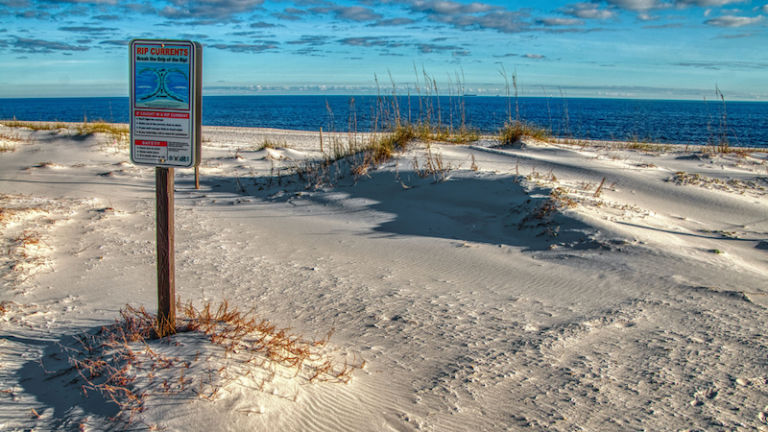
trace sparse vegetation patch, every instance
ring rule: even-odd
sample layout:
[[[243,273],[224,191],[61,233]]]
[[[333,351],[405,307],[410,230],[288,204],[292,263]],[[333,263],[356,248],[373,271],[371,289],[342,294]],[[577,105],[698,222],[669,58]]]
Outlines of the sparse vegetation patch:
[[[502,145],[511,145],[516,143],[524,137],[528,137],[536,139],[536,140],[545,141],[551,138],[551,136],[547,130],[540,128],[529,123],[517,120],[506,122],[499,132],[499,140]]]
[[[223,388],[232,385],[246,385],[252,389],[294,400],[298,397],[299,384],[321,382],[348,383],[354,370],[366,366],[360,358],[349,361],[346,356],[335,353],[327,346],[333,330],[320,340],[306,339],[246,312],[240,311],[224,302],[216,306],[207,303],[198,309],[189,302],[179,309],[175,335],[161,339],[156,338],[156,317],[143,308],[125,307],[114,324],[103,327],[96,332],[76,335],[74,344],[68,349],[69,362],[74,368],[85,393],[95,391],[119,407],[121,420],[131,423],[143,411],[149,398],[171,396],[216,400]],[[284,381],[294,383],[283,388],[276,385]]]
[[[682,171],[678,171],[672,177],[667,180],[678,185],[692,185],[714,189],[732,193],[745,194],[747,193],[758,196],[762,196],[768,194],[768,177],[761,177],[759,176],[749,180],[730,179],[726,180],[704,176],[697,173],[689,173]]]

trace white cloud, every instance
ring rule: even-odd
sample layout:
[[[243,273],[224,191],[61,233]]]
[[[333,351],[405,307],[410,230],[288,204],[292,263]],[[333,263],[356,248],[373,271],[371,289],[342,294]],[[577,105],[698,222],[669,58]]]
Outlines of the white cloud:
[[[411,3],[414,10],[424,12],[428,12],[440,14],[455,14],[459,13],[466,14],[472,14],[476,13],[487,12],[497,8],[487,4],[474,2],[469,4],[464,4],[452,1],[440,0],[431,0],[427,1],[423,0],[415,0]]]
[[[658,8],[663,6],[656,0],[608,0],[608,3],[616,6],[620,8],[625,9],[636,11],[646,11],[652,9]]]
[[[574,26],[584,24],[584,21],[574,18],[541,18],[536,21],[538,24],[548,26]]]
[[[211,18],[216,19],[227,18],[245,12],[249,12],[257,9],[263,4],[264,0],[198,0],[194,1],[176,0],[171,0],[175,7],[167,6],[161,11],[161,15],[171,18],[193,18],[198,19]]]
[[[720,27],[742,27],[756,24],[763,20],[763,16],[749,17],[735,16],[731,15],[727,15],[716,18],[710,19],[705,21],[705,24]]]
[[[666,9],[671,7],[684,8],[693,6],[704,7],[719,7],[736,3],[743,3],[748,0],[660,0],[606,0],[606,2],[619,8],[629,10],[641,12],[645,12],[656,9]]]
[[[583,19],[607,19],[612,18],[615,14],[614,12],[608,9],[600,9],[598,4],[593,3],[582,2],[564,6],[560,11],[561,13]]]
[[[717,7],[735,3],[742,3],[746,0],[676,0],[675,4],[679,7],[684,7],[688,6],[693,5],[701,7]]]

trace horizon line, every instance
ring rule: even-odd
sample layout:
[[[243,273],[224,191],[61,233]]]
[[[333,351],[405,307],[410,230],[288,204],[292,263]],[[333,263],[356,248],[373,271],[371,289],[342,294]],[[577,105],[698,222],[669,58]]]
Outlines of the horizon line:
[[[534,96],[519,96],[494,94],[467,94],[461,95],[449,94],[427,95],[398,95],[397,98],[430,98],[434,97],[479,98],[539,99],[590,99],[615,100],[660,101],[701,102],[726,103],[733,102],[756,103],[768,103],[768,99],[726,99],[720,102],[718,99],[674,97],[670,98],[635,96]],[[234,94],[218,93],[201,95],[205,97],[304,97],[308,96],[323,97],[353,97],[357,96],[391,98],[391,94],[384,95],[380,94],[363,92],[364,93],[282,93]],[[126,95],[99,96],[50,96],[16,97],[0,96],[0,100],[24,100],[47,99],[87,99],[130,98]]]

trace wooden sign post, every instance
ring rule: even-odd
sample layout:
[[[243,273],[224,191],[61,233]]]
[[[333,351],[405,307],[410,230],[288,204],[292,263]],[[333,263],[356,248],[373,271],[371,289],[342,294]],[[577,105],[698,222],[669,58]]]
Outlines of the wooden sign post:
[[[174,235],[174,168],[156,167],[156,206],[157,230],[156,234],[157,248],[158,311],[157,318],[157,330],[159,338],[175,333],[175,268]]]
[[[202,68],[202,47],[198,42],[171,40],[131,40],[130,45],[130,103],[131,107],[130,126],[131,159],[135,164],[155,166],[156,185],[157,261],[158,307],[156,332],[159,338],[174,334],[176,321],[174,239],[174,168],[196,168],[196,175],[201,156]]]

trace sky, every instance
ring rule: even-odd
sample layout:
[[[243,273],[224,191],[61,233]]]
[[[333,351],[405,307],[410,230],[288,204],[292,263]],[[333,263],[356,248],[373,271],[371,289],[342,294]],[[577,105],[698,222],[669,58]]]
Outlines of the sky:
[[[645,0],[543,1],[489,0],[476,2],[447,0],[285,0],[163,0],[150,2],[113,0],[0,0],[0,98],[29,97],[127,96],[129,83],[129,41],[134,38],[194,40],[203,44],[203,95],[314,94],[374,94],[378,91],[401,94],[425,92],[425,75],[435,82],[440,94],[504,95],[516,83],[519,96],[679,99],[716,99],[716,88],[729,100],[768,100],[768,0]]]

